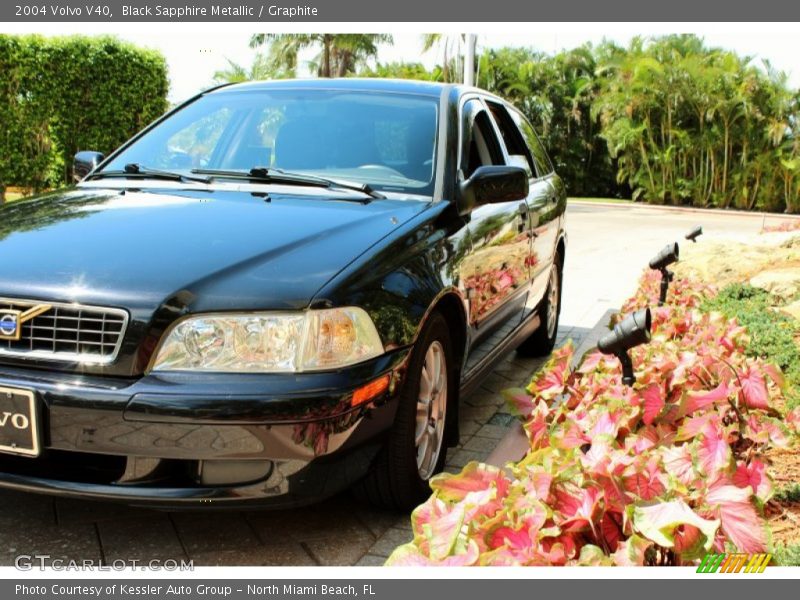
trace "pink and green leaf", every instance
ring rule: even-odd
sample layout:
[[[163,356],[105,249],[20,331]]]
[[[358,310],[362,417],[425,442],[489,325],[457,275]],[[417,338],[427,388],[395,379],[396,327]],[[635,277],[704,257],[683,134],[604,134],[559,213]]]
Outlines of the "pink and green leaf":
[[[734,465],[733,454],[730,446],[724,438],[715,430],[709,430],[700,439],[695,442],[696,446],[698,466],[699,469],[707,478],[716,479],[720,473],[726,473],[732,470]]]
[[[723,483],[710,487],[705,497],[705,502],[710,508],[710,514],[721,521],[722,530],[728,540],[739,552],[754,553],[763,552],[766,548],[766,534],[764,521],[757,513],[751,500],[752,490],[748,488],[742,488],[732,485]]]
[[[618,566],[643,566],[645,561],[647,551],[654,545],[652,541],[638,535],[634,534],[627,539],[619,544],[616,551],[613,554],[614,563]]]
[[[655,419],[663,411],[665,404],[665,399],[662,387],[656,384],[652,384],[642,391],[644,411],[642,421],[647,425],[651,425]]]
[[[710,549],[720,524],[720,520],[705,519],[696,514],[682,499],[666,502],[634,505],[632,512],[632,521],[634,529],[643,537],[664,548],[675,549],[676,541],[676,536],[681,536],[687,525],[697,529],[698,534],[691,549],[693,555],[700,552],[706,552]],[[680,539],[681,545],[685,541]]]
[[[766,503],[773,495],[773,486],[769,477],[766,472],[766,467],[763,462],[757,459],[753,459],[750,464],[740,463],[732,478],[733,483],[740,488],[748,488],[752,489],[755,495],[762,503]]]
[[[732,386],[726,382],[722,381],[713,390],[707,391],[689,391],[681,404],[681,414],[686,415],[690,415],[698,411],[707,409],[712,406],[726,403],[733,392]]]
[[[751,365],[744,371],[739,373],[744,401],[747,407],[757,409],[769,409],[769,397],[764,376],[760,369]]]

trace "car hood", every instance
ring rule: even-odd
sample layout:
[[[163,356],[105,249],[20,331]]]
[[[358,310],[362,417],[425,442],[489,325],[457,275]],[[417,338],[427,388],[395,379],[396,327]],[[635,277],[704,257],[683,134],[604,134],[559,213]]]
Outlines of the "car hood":
[[[0,216],[0,297],[26,298],[123,307],[141,319],[171,300],[179,297],[182,311],[303,308],[326,282],[369,247],[431,204],[419,199],[384,199],[364,203],[360,193],[305,188],[264,192],[203,189],[118,189],[79,187],[1,206]]]

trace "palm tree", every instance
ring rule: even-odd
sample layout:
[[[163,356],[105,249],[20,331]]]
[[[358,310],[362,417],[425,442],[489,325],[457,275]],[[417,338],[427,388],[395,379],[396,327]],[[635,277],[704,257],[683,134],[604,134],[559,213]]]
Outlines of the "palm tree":
[[[261,68],[263,63],[263,56],[258,55],[250,68],[225,58],[228,63],[228,68],[216,71],[213,76],[214,82],[219,84],[224,83],[236,83],[254,80],[266,79],[268,77],[262,76]]]
[[[283,79],[296,77],[294,67],[288,67],[285,62],[278,61],[271,51],[267,54],[258,53],[255,57],[250,68],[227,59],[228,68],[214,72],[214,83],[237,83],[247,81],[274,79]]]
[[[332,50],[336,77],[343,77],[348,74],[355,73],[357,69],[365,64],[368,59],[377,57],[379,43],[393,43],[392,35],[380,34],[339,34]]]
[[[366,77],[396,79],[412,79],[426,81],[441,81],[441,71],[438,67],[428,71],[422,63],[416,62],[400,62],[382,63],[378,62],[374,67],[365,67],[360,69],[358,73],[359,77]]]
[[[422,35],[423,52],[428,52],[436,48],[440,54],[442,62],[442,77],[444,82],[456,82],[463,81],[463,70],[462,49],[466,43],[466,34],[449,35],[438,33],[432,33]]]
[[[321,77],[342,77],[353,73],[369,59],[377,56],[379,44],[384,43],[392,44],[393,40],[392,35],[382,34],[280,34],[259,33],[251,37],[250,46],[254,48],[269,44],[271,49],[269,55],[277,67],[294,70],[297,66],[297,58],[300,52],[309,48],[320,48],[320,53],[312,63],[316,67],[317,75]]]

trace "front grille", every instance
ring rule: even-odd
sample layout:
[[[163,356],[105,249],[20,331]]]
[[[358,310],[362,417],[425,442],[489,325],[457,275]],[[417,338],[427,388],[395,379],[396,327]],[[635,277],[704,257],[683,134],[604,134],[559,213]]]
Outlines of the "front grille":
[[[0,339],[0,354],[27,358],[101,364],[109,363],[116,359],[127,326],[128,316],[126,310],[71,304],[49,302],[50,309],[23,323],[19,340]],[[0,298],[0,310],[17,310],[23,312],[31,308],[45,303]]]

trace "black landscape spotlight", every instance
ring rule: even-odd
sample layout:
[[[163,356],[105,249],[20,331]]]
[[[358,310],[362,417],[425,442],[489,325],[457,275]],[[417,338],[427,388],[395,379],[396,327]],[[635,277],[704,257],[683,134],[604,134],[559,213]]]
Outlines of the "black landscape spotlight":
[[[597,347],[603,354],[613,354],[619,359],[622,366],[623,374],[622,380],[625,385],[632,386],[635,380],[632,363],[628,351],[637,346],[649,342],[651,338],[651,314],[649,308],[644,308],[631,314],[615,326],[612,331],[599,340]]]
[[[685,239],[689,240],[695,243],[698,237],[703,234],[703,230],[702,226],[697,226],[685,235]]]
[[[667,269],[668,266],[678,261],[679,255],[679,247],[677,242],[664,247],[649,263],[649,268],[661,271],[662,277],[660,288],[659,306],[662,306],[666,300],[669,284],[673,278],[673,273]]]

